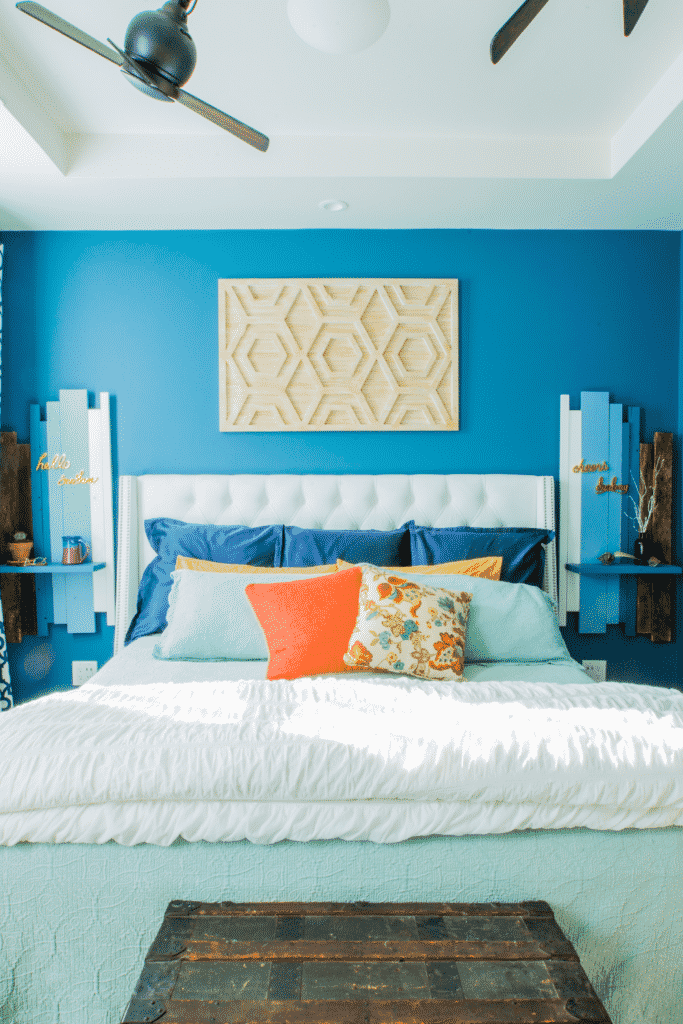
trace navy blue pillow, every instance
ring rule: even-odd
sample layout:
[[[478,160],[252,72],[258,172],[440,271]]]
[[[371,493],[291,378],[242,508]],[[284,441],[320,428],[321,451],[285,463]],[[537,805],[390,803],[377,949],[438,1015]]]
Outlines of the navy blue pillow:
[[[139,637],[162,632],[165,627],[168,608],[168,597],[172,583],[171,573],[175,568],[177,554],[218,562],[273,567],[281,565],[283,525],[252,527],[233,525],[191,524],[171,518],[144,520],[147,537],[157,556],[145,569],[138,591],[137,611],[129,626],[124,645]]]
[[[370,530],[336,530],[312,529],[289,526],[284,527],[283,567],[299,567],[332,564],[339,558],[351,563],[368,562],[378,566],[408,566],[410,562],[410,543],[409,524],[392,531]]]
[[[414,565],[434,565],[446,562],[486,556],[503,556],[501,580],[506,582],[531,584],[542,587],[545,561],[545,553],[542,545],[551,541],[555,535],[553,531],[540,528],[485,528],[465,527],[441,528],[418,526],[412,523],[410,527],[411,557]]]

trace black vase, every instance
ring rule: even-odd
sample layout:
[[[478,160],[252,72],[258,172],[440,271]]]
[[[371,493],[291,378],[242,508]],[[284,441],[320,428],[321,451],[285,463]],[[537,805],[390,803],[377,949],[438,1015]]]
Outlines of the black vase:
[[[647,563],[648,559],[652,556],[653,550],[651,542],[645,533],[639,533],[637,540],[634,543],[634,548],[633,553],[637,561],[643,563]]]

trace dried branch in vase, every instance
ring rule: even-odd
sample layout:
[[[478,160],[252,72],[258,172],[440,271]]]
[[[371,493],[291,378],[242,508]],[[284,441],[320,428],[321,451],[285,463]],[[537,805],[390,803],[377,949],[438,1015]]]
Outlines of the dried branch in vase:
[[[623,512],[636,526],[639,534],[643,534],[647,531],[654,509],[656,500],[657,478],[663,467],[663,460],[661,456],[655,462],[653,473],[653,482],[651,490],[647,485],[642,469],[640,473],[640,485],[638,489],[639,496],[638,503],[631,494],[630,499],[634,508],[635,515],[629,516],[627,512]],[[635,488],[636,484],[632,473],[631,477]],[[648,490],[650,493],[648,498]]]

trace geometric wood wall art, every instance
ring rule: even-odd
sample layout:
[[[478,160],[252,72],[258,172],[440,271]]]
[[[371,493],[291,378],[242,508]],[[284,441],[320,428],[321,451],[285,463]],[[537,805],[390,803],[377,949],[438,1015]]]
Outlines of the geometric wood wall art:
[[[109,626],[115,622],[114,559],[110,405],[108,392],[99,393],[99,408],[88,408],[88,391],[80,390],[59,390],[59,401],[46,402],[46,419],[42,418],[40,405],[30,405],[30,429],[34,554],[54,563],[62,562],[62,535],[79,535],[91,546],[88,561],[105,562],[105,567],[94,573],[65,575],[36,574],[38,635],[48,635],[48,623],[65,624],[69,633],[91,633],[95,631],[95,612],[106,612]]]
[[[219,284],[219,379],[220,431],[319,431],[458,430],[458,281],[454,279],[221,279]]]

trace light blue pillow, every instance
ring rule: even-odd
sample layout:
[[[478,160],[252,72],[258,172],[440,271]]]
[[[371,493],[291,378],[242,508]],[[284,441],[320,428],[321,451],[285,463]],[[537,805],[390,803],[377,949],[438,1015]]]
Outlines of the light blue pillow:
[[[269,654],[264,634],[252,607],[245,594],[245,587],[250,583],[290,582],[299,577],[292,574],[271,573],[267,575],[251,573],[200,572],[192,570],[173,570],[168,604],[167,625],[153,651],[155,658],[175,660],[216,661],[268,660]],[[311,572],[306,578],[319,575]]]
[[[552,601],[546,593],[533,585],[493,581],[461,574],[440,574],[425,576],[401,571],[397,574],[420,584],[473,593],[466,631],[465,662],[541,662],[561,660],[572,660],[562,637]]]

